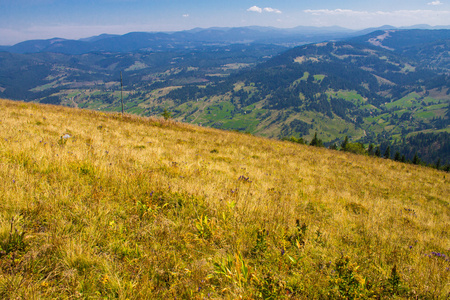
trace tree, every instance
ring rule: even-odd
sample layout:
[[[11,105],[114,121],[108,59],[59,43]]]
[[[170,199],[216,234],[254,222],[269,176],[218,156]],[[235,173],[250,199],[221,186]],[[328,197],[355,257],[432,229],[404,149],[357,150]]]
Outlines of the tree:
[[[384,154],[384,158],[389,159],[390,157],[390,147],[389,145],[386,149],[385,153]]]
[[[348,136],[346,136],[342,144],[341,145],[341,150],[344,151],[346,150],[348,143]]]
[[[412,163],[416,165],[418,165],[420,163],[420,159],[417,154],[417,152],[416,152],[413,158]]]
[[[439,171],[441,164],[441,160],[439,157],[436,163],[436,169],[438,169]]]
[[[370,143],[368,149],[368,153],[370,156],[374,155],[374,147],[373,143]]]
[[[172,116],[171,112],[170,112],[165,108],[163,112],[162,114],[161,112],[161,116],[163,116],[165,120],[167,120],[171,118]]]
[[[381,157],[381,151],[379,146],[377,146],[375,152],[375,156],[380,157]]]
[[[395,153],[394,160],[397,161],[401,161],[401,156],[399,152],[398,151]]]
[[[311,146],[322,147],[323,147],[323,143],[322,140],[318,139],[317,134],[317,132],[316,132],[313,139],[312,140],[310,144]]]

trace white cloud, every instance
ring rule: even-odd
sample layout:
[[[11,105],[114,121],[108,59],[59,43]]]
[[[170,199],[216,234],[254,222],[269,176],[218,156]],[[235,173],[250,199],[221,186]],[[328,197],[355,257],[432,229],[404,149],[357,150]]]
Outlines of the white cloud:
[[[264,8],[264,11],[267,12],[272,13],[276,13],[281,14],[282,12],[280,10],[268,7]]]
[[[184,14],[182,15],[184,18],[188,18],[189,16],[189,14]]]
[[[248,11],[262,13],[263,9],[259,7],[255,6],[253,6],[248,9],[246,10]]]
[[[434,5],[432,6],[442,5],[443,4],[440,0],[436,0],[436,1],[429,2],[428,5]]]
[[[276,13],[281,14],[282,12],[278,9],[273,8],[269,7],[262,8],[257,6],[253,6],[246,10],[248,11],[262,13],[263,11],[265,12],[272,13]]]

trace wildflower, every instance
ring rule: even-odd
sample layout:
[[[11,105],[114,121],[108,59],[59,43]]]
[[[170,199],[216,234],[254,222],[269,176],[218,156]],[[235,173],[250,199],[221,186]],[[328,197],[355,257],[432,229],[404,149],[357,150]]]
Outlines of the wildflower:
[[[15,180],[13,180],[13,183],[15,183]]]
[[[281,255],[284,255],[285,253],[285,249],[283,247],[281,250]]]
[[[412,247],[410,244],[409,249],[412,249],[413,246]]]

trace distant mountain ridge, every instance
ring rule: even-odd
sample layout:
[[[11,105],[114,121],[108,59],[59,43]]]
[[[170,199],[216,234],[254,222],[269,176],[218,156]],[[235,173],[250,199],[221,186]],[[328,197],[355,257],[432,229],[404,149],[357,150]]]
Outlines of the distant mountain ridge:
[[[371,28],[360,31],[352,30],[336,26],[324,27],[302,26],[284,29],[272,27],[250,26],[248,27],[240,27],[222,28],[218,27],[206,28],[196,28],[191,30],[172,32],[132,32],[122,35],[106,34],[75,40],[56,38],[44,40],[29,40],[10,46],[0,46],[0,51],[5,51],[13,53],[28,53],[51,52],[69,54],[81,54],[98,51],[107,52],[160,51],[172,51],[178,49],[187,49],[208,45],[243,43],[252,43],[273,44],[291,46],[296,46],[304,44],[332,40],[343,39],[368,33],[382,29],[397,29],[391,26],[385,26],[378,28]]]
[[[95,51],[108,52],[126,52],[143,50],[152,51],[168,51],[176,49],[191,48],[207,45],[243,43],[286,44],[296,45],[326,40],[332,38],[341,38],[349,36],[353,31],[338,27],[298,27],[287,29],[268,27],[251,26],[249,27],[242,27],[222,28],[218,27],[206,28],[196,28],[191,30],[174,32],[132,32],[122,35],[103,34],[98,36],[75,40],[71,40],[56,38],[45,40],[35,40],[25,41],[12,46],[0,46],[0,50],[15,53],[25,53],[52,52],[70,54],[82,54]]]

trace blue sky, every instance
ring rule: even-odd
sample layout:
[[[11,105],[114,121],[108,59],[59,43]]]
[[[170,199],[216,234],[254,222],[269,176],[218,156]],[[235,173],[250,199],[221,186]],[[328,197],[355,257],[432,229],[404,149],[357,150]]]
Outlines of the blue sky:
[[[133,31],[170,31],[190,29],[197,27],[233,27],[254,25],[287,28],[298,26],[339,26],[356,29],[386,25],[407,26],[418,24],[441,25],[450,25],[450,0],[369,0],[348,0],[344,1],[322,0],[228,0],[222,1],[200,0],[77,0],[0,0],[0,45],[10,45],[27,39],[44,39],[56,37],[77,39],[105,33],[122,34]]]

